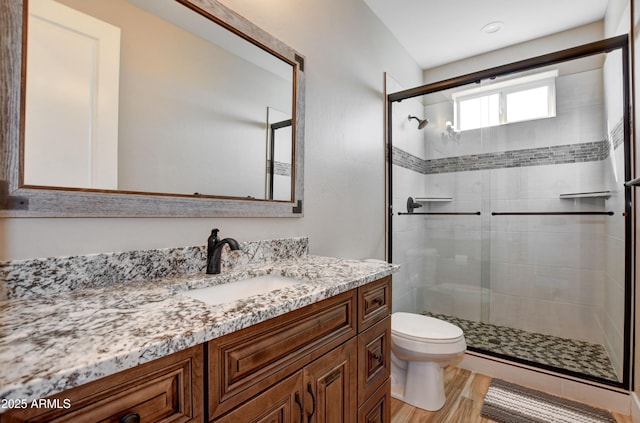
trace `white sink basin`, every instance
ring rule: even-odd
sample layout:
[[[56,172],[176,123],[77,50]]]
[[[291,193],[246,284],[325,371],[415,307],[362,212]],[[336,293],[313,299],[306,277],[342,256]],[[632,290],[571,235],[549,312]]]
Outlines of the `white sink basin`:
[[[179,292],[182,294],[211,305],[222,304],[257,295],[302,283],[304,281],[285,277],[278,275],[266,275],[249,278],[208,287]]]

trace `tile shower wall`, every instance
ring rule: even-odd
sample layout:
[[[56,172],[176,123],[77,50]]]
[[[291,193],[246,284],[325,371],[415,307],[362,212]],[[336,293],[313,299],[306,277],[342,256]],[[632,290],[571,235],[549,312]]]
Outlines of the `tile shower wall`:
[[[409,151],[397,142],[394,127],[394,146],[401,150],[394,152],[394,173],[429,174],[422,192],[418,183],[401,187],[394,180],[394,205],[402,207],[408,196],[452,197],[452,201],[424,203],[424,211],[482,211],[482,216],[430,217],[407,217],[402,224],[419,232],[426,241],[418,251],[423,256],[423,266],[433,261],[435,269],[424,270],[424,282],[414,288],[416,308],[422,300],[429,311],[489,322],[547,334],[605,344],[605,325],[618,325],[620,316],[605,317],[605,309],[620,310],[619,294],[611,298],[611,307],[604,304],[611,295],[605,282],[607,271],[607,259],[620,244],[607,228],[612,218],[597,216],[491,216],[491,211],[533,211],[608,210],[610,204],[603,199],[560,199],[559,194],[609,190],[611,179],[610,143],[604,119],[605,111],[602,70],[598,69],[560,77],[557,82],[557,117],[553,118],[464,132],[459,141],[447,140],[442,135],[445,120],[453,120],[451,103],[446,102],[428,105],[424,112],[431,122],[425,131],[427,152],[423,155]],[[394,125],[404,114],[394,110]],[[394,262],[401,248],[394,248]],[[602,245],[607,245],[607,255],[602,254]]]

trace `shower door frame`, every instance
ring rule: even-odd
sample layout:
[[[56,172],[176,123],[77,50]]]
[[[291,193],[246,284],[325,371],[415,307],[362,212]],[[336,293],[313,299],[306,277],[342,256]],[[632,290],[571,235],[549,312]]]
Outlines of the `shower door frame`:
[[[480,81],[489,78],[501,76],[609,52],[620,49],[622,53],[623,119],[625,170],[624,181],[633,180],[632,171],[631,127],[630,122],[631,113],[630,104],[630,67],[629,38],[627,34],[599,41],[476,72],[388,94],[386,107],[387,119],[387,215],[387,261],[392,263],[393,207],[393,103],[412,98]],[[633,233],[632,195],[631,188],[625,185],[625,262],[624,266],[625,278],[623,380],[619,382],[510,356],[473,347],[468,347],[469,350],[510,361],[601,384],[628,390],[631,383],[631,335],[632,293]]]

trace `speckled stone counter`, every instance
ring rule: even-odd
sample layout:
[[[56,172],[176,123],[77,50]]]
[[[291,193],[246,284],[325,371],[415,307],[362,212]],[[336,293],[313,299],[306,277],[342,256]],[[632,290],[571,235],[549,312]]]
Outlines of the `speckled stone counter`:
[[[294,254],[276,255],[255,262],[236,257],[234,266],[227,266],[220,275],[206,275],[201,271],[152,279],[86,286],[79,289],[63,289],[47,295],[25,295],[0,302],[0,399],[33,399],[42,398],[196,345],[327,298],[394,273],[399,267],[382,262],[350,260],[307,255],[306,239]],[[221,305],[209,305],[181,294],[184,290],[229,282],[267,274],[275,274],[302,280],[300,284]],[[243,255],[252,249],[243,244]]]

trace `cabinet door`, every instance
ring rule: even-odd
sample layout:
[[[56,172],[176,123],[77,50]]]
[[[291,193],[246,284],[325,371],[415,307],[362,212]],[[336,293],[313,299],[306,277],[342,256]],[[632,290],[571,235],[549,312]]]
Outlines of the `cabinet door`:
[[[357,340],[354,338],[310,364],[304,368],[305,410],[305,423],[355,422],[357,413]]]
[[[215,420],[214,423],[235,423],[240,422],[263,423],[305,423],[304,416],[303,399],[304,395],[303,390],[303,375],[302,370],[298,372],[249,401],[225,415]]]
[[[358,336],[358,350],[359,355],[358,362],[358,405],[361,405],[365,401],[389,378],[391,365],[390,361],[391,355],[391,317],[388,316]]]
[[[391,423],[391,418],[390,403],[391,399],[390,392],[390,380],[387,380],[360,408],[358,412],[358,423]]]

